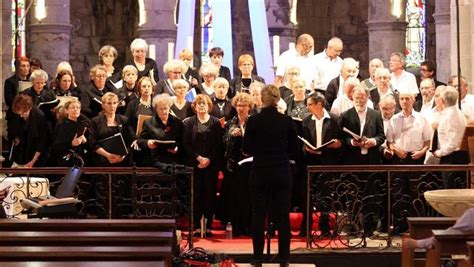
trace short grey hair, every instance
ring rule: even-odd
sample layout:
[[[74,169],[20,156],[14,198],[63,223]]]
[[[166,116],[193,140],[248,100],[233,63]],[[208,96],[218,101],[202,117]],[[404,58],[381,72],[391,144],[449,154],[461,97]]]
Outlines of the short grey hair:
[[[389,69],[385,68],[381,67],[383,68],[377,68],[375,72],[375,78],[379,78],[379,77],[384,75],[388,77],[390,77],[390,73]]]
[[[177,79],[175,80],[174,80],[172,84],[173,88],[175,88],[179,86],[183,86],[187,88],[189,91],[190,85],[186,80],[182,79]]]
[[[450,86],[446,86],[446,89],[441,92],[441,96],[446,104],[447,107],[449,107],[453,106],[457,104],[458,96],[459,95],[457,90],[454,87]]]
[[[34,70],[30,77],[30,81],[32,81],[32,82],[36,79],[41,77],[42,79],[43,77],[46,82],[48,79],[48,75],[45,70],[40,69],[36,69],[38,70]]]
[[[342,64],[342,69],[351,68],[355,68],[359,69],[359,62],[354,59],[355,58],[348,57],[346,58],[344,58]]]
[[[169,94],[165,93],[161,93],[163,94],[159,94],[154,97],[152,103],[152,104],[155,109],[158,105],[162,104],[165,104],[168,108],[172,106],[173,102],[173,99]]]
[[[430,87],[435,88],[436,86],[434,80],[430,78],[425,78],[427,79],[423,79],[420,83],[420,88],[421,88],[423,84],[428,84]]]
[[[379,106],[386,106],[384,105],[389,104],[395,106],[396,106],[396,101],[394,96],[390,94],[389,95],[385,95],[384,98],[383,96],[379,103]]]
[[[144,49],[146,53],[148,50],[148,45],[146,41],[144,39],[140,38],[137,38],[133,40],[130,46],[131,50],[131,52],[135,51],[133,50]]]
[[[213,64],[209,63],[205,63],[200,67],[199,74],[202,77],[210,74],[215,76],[217,78],[219,74],[219,69]]]
[[[212,87],[215,87],[219,85],[224,85],[228,90],[229,88],[229,83],[225,78],[219,77],[215,79],[212,84]]]
[[[187,69],[187,67],[183,61],[178,59],[173,59],[169,61],[168,61],[164,64],[163,69],[164,73],[167,74],[170,72],[171,72],[176,69],[180,69],[183,75]]]
[[[258,90],[261,92],[261,91],[265,85],[266,84],[256,81],[252,83],[251,83],[249,87],[249,92],[255,91]]]
[[[401,63],[404,68],[406,65],[406,58],[405,54],[404,54],[400,52],[394,52],[392,53],[391,53],[390,57],[395,56],[399,57]]]

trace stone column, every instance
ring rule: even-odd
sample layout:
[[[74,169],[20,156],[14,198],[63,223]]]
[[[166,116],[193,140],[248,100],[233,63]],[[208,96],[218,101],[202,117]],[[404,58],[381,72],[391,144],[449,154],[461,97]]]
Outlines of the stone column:
[[[461,70],[461,75],[466,77],[467,80],[472,82],[473,75],[471,65],[473,61],[473,42],[472,31],[474,31],[474,27],[471,21],[471,15],[474,11],[474,7],[470,0],[459,0],[460,20],[460,48]],[[450,28],[451,32],[451,74],[456,75],[458,71],[457,64],[457,41],[456,16],[457,18],[455,2],[456,1],[452,0],[451,3],[451,19],[450,17],[451,24]]]
[[[28,29],[29,35],[27,47],[29,57],[35,57],[41,60],[44,70],[50,75],[55,75],[57,64],[62,61],[69,61],[70,45],[70,33],[72,26],[70,22],[70,0],[49,0],[44,2],[46,3],[46,17],[40,21],[35,18],[35,5],[33,5],[29,15],[29,22]]]
[[[376,57],[382,59],[385,65],[388,66],[388,62],[391,52],[404,52],[406,47],[405,43],[407,22],[405,20],[405,12],[406,0],[400,0],[402,9],[401,10],[401,14],[399,18],[396,17],[391,14],[391,1],[385,0],[374,0],[369,1],[368,20],[367,24],[369,33],[369,60]]]
[[[4,81],[12,75],[11,69],[12,53],[12,47],[11,42],[12,38],[11,31],[11,0],[3,0],[1,8],[2,8],[1,13],[2,20],[1,23],[1,33],[2,33],[0,57],[0,89],[0,99],[2,99],[0,102],[0,141],[4,135],[6,137],[6,123],[4,113],[4,108],[6,109],[4,102]],[[0,168],[4,159],[0,154]],[[2,142],[0,142],[0,151],[3,151]]]
[[[433,16],[435,20],[436,34],[436,53],[437,75],[437,79],[444,82],[447,82],[449,77],[451,74],[451,65],[450,61],[446,60],[451,57],[451,43],[450,38],[445,38],[450,35],[451,30],[450,25],[450,5],[449,1],[443,0],[436,0],[435,7],[435,12]]]
[[[158,66],[160,79],[164,78],[163,67],[167,60],[168,50],[167,52],[169,42],[176,43],[177,28],[175,24],[174,13],[176,4],[176,0],[145,0],[146,22],[137,30],[138,34],[138,37],[145,39],[149,45],[153,43],[156,47],[156,61]]]
[[[290,21],[290,12],[291,7],[289,1],[271,0],[265,0],[266,7],[267,13],[267,21],[269,32],[271,45],[272,49],[273,49],[273,36],[280,36],[280,54],[287,50],[290,42],[295,42],[296,38],[296,28],[294,24]],[[296,2],[295,0],[290,2]],[[272,51],[273,56],[273,50]]]

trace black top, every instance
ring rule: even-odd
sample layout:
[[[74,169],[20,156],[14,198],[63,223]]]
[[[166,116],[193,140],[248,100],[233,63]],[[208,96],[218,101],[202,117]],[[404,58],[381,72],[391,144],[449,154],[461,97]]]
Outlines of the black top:
[[[18,164],[23,165],[31,161],[36,152],[40,152],[42,157],[47,156],[46,154],[50,142],[49,142],[52,131],[47,122],[46,124],[46,118],[44,114],[40,109],[33,107],[30,112],[28,119],[26,121],[17,114],[13,114],[11,118],[8,122],[8,138],[13,141],[15,138],[19,138],[20,142],[14,147],[12,160]],[[38,160],[35,166],[36,166],[40,163]]]
[[[232,136],[231,134],[235,129],[240,127],[239,122],[238,116],[235,116],[227,123],[225,128],[223,141],[224,141],[225,152],[224,156],[227,161],[226,170],[231,171],[231,172],[235,171],[238,166],[238,162],[246,157],[242,152],[242,148],[243,136]],[[241,127],[245,130],[247,122]]]
[[[296,130],[291,118],[278,112],[276,107],[265,107],[257,114],[249,117],[242,149],[245,154],[253,156],[253,168],[289,166],[289,160],[294,158],[297,143]]]
[[[138,98],[137,88],[138,84],[136,83],[134,88],[130,89],[124,84],[117,92],[120,101],[124,101],[124,105],[119,105],[117,112],[123,115],[125,112],[129,103],[133,100]]]
[[[159,81],[158,68],[156,63],[153,59],[149,58],[146,58],[145,61],[145,67],[141,72],[138,68],[135,63],[133,59],[124,65],[132,65],[136,67],[138,71],[138,77],[137,81],[139,81],[141,77],[148,76],[152,77],[149,75],[151,71],[153,73],[153,77],[156,83],[160,82]]]
[[[116,88],[114,84],[118,82],[118,81],[122,79],[121,74],[122,74],[120,69],[115,67],[114,70],[114,71],[111,76],[107,77],[106,83],[105,86],[110,90],[117,90],[120,88]]]
[[[4,97],[6,105],[11,109],[11,106],[14,98],[18,93],[18,88],[19,80],[18,76],[15,74],[5,80],[4,87]],[[28,76],[27,79],[21,81],[29,81]]]
[[[171,110],[176,118],[177,118],[182,121],[187,118],[192,116],[195,114],[193,110],[190,102],[186,102],[184,106],[180,109],[174,104],[171,106]]]
[[[84,135],[89,142],[89,138],[90,120],[83,115],[76,121],[66,119],[58,124],[55,129],[53,142],[51,150],[51,157],[55,162],[59,162],[63,156],[72,153],[76,153],[84,157],[87,149],[88,144],[84,143],[78,146],[72,146],[72,141],[76,135],[78,137]]]
[[[235,109],[233,107],[230,100],[224,99],[217,99],[215,96],[212,100],[213,104],[213,108],[211,109],[210,114],[220,119],[224,117],[226,122],[227,121],[231,119],[237,114]]]
[[[231,80],[231,76],[230,69],[228,67],[221,65],[219,69],[219,77],[225,78],[229,83]]]
[[[333,104],[333,103],[337,97],[339,89],[340,82],[339,79],[340,75],[338,76],[329,82],[329,83],[324,94],[324,95],[326,99],[326,110],[330,111]]]
[[[138,121],[138,116],[141,115],[150,115],[150,116],[154,114],[154,109],[150,106],[146,106],[141,103],[140,102],[138,98],[131,100],[129,104],[128,104],[125,112],[125,116],[128,118],[128,122],[132,129],[136,130]]]
[[[122,135],[127,148],[130,153],[130,146],[134,139],[135,139],[135,135],[128,123],[127,117],[117,114],[115,116],[117,126],[108,126],[106,117],[104,114],[100,114],[92,119],[91,127],[90,140],[90,147],[93,152],[100,148],[98,141],[114,135],[115,134],[120,132]],[[106,158],[94,152],[95,158],[94,163],[98,166],[106,166],[110,164]],[[125,161],[120,164],[122,166]]]
[[[154,163],[157,161],[164,163],[178,163],[180,160],[180,156],[182,153],[182,144],[183,126],[181,121],[172,115],[169,115],[166,126],[161,120],[155,112],[153,117],[144,121],[142,131],[138,139],[138,144],[143,150],[150,150],[151,157],[151,161]],[[148,148],[147,143],[149,139],[160,140],[171,140],[177,142],[174,144],[158,144],[156,149],[151,150]],[[178,147],[177,153],[172,153],[168,150]]]
[[[223,131],[218,118],[211,116],[207,122],[203,124],[199,122],[196,115],[192,116],[183,121],[183,145],[189,166],[197,166],[199,162],[195,159],[199,156],[209,158],[213,166],[218,166],[222,158],[222,141]]]
[[[98,115],[102,111],[102,107],[101,98],[105,93],[110,92],[116,93],[117,92],[106,87],[102,90],[98,90],[95,85],[91,81],[91,83],[81,94],[81,113],[82,113],[89,118],[92,118]]]
[[[237,92],[239,92],[243,91],[248,93],[249,91],[249,87],[250,85],[246,87],[243,83],[242,81],[242,77],[240,74],[239,76],[235,78],[229,83],[230,85],[229,90],[227,96],[228,94],[229,99],[233,98]],[[261,83],[265,84],[265,80],[261,77],[257,75],[252,74],[250,84],[254,82],[255,81],[261,82]]]
[[[70,96],[77,97],[80,101],[81,97],[81,91],[78,87],[72,86],[68,89],[69,90],[64,91],[58,87],[53,88],[54,93],[55,91],[56,96]]]

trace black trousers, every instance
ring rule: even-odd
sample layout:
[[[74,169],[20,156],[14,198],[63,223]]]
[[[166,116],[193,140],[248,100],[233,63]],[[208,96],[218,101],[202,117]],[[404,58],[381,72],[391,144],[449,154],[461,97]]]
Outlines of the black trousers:
[[[199,224],[202,214],[207,220],[206,229],[210,230],[212,225],[213,217],[215,210],[216,195],[218,176],[218,169],[215,165],[211,163],[206,169],[202,169],[195,167],[194,170],[194,227],[199,229]]]
[[[289,216],[291,200],[291,172],[289,164],[282,166],[274,166],[266,168],[252,168],[250,176],[250,186],[252,213],[252,235],[254,258],[254,262],[262,262],[263,258],[265,221],[266,215],[273,214],[278,232],[278,249],[280,258],[280,262],[286,263],[289,259],[290,249],[290,236],[291,238]]]
[[[466,172],[455,172],[451,171],[449,172],[442,172],[442,177],[443,183],[445,188],[450,189],[456,188],[460,188],[460,184],[462,184],[466,179]],[[447,165],[456,165],[468,164],[470,160],[469,157],[469,153],[466,151],[455,151],[450,154],[440,158],[440,164]]]

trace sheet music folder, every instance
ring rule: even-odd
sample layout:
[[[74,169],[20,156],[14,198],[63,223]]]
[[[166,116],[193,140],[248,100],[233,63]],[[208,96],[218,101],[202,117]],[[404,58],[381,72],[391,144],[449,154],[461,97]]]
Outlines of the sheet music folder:
[[[122,155],[123,156],[128,154],[128,150],[122,135],[121,133],[117,133],[109,137],[99,140],[98,142],[102,148],[104,148],[107,152],[118,155]]]

